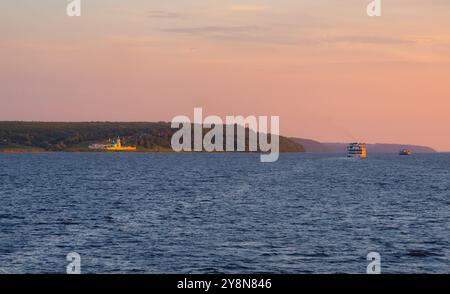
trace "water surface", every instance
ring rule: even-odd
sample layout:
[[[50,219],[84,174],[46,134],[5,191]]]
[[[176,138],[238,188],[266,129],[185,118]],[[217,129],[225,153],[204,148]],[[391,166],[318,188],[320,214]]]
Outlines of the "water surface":
[[[376,251],[381,254],[383,273],[450,273],[450,154],[416,155],[403,157],[395,155],[372,155],[366,160],[348,159],[340,155],[306,154],[283,154],[276,164],[261,163],[257,154],[144,154],[34,153],[30,154],[0,154],[0,273],[65,273],[67,263],[66,255],[74,250],[82,256],[82,273],[365,273],[367,252]]]

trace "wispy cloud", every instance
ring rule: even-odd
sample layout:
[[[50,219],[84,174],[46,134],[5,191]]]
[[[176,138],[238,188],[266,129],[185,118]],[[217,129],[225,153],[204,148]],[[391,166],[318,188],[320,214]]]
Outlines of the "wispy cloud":
[[[248,4],[246,5],[242,4],[240,5],[234,5],[229,7],[229,10],[233,12],[258,12],[262,11],[267,10],[267,7],[262,5],[252,5]]]
[[[102,41],[113,44],[115,46],[137,47],[153,47],[161,44],[160,40],[155,39],[151,37],[145,36],[131,36],[115,35],[111,35],[113,36],[108,36],[103,39]]]
[[[355,35],[351,35],[349,36],[342,36],[328,37],[323,41],[330,43],[340,43],[363,44],[412,44],[417,43],[413,40],[392,37],[380,36],[375,36]]]
[[[178,28],[166,28],[161,31],[168,32],[195,35],[222,34],[246,33],[258,31],[263,29],[257,26],[202,26],[200,27]]]
[[[160,18],[171,19],[180,18],[181,16],[181,14],[174,12],[170,11],[158,10],[151,10],[150,12],[149,10],[148,16],[151,18]]]
[[[117,7],[113,9],[113,11],[122,15],[130,16],[134,18],[144,19],[148,18],[159,19],[177,19],[182,18],[185,16],[182,14],[174,11],[164,10],[150,10],[140,9],[128,7]]]
[[[267,43],[265,44],[287,45],[300,46],[305,45],[307,46],[325,44],[344,44],[391,45],[400,45],[417,44],[417,40],[397,37],[391,37],[380,35],[352,35],[310,36],[305,37],[298,34],[282,34],[276,30],[260,26],[251,25],[247,26],[207,26],[179,28],[167,28],[160,30],[164,32],[183,34],[194,36],[199,36],[210,39],[220,40],[234,42]]]

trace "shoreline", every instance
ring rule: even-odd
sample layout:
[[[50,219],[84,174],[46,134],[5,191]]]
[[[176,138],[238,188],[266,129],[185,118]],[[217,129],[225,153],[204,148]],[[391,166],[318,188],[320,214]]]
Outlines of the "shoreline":
[[[7,149],[3,150],[0,150],[0,154],[3,153],[175,153],[180,154],[203,153],[221,154],[234,153],[252,153],[259,154],[263,152],[233,151],[229,152],[225,151],[221,152],[216,151],[212,152],[204,151],[186,151],[178,152],[171,150],[148,150],[126,151],[103,151],[81,150],[66,150],[54,151],[50,150],[28,149]],[[290,153],[313,154],[346,154],[341,152],[307,152],[285,151],[281,151],[278,153]],[[450,152],[441,152],[433,152],[425,153],[427,152],[419,153],[414,153],[414,155],[427,154],[449,154]],[[396,153],[381,152],[383,153],[370,153],[376,155],[381,155],[398,154]]]
[[[73,151],[69,150],[54,151],[48,150],[0,150],[0,153],[175,153],[174,151],[152,150],[146,151],[148,150],[136,151],[104,151],[76,150]]]
[[[258,154],[265,153],[267,152],[253,151],[215,151],[211,152],[207,151],[185,151],[177,152],[173,150],[168,149],[154,150],[147,150],[125,151],[112,151],[90,150],[58,150],[58,151],[34,149],[5,149],[0,151],[0,153],[170,153],[183,154],[202,153],[217,154],[240,153],[245,154],[249,153]],[[308,152],[290,151],[279,151],[279,153],[299,153],[303,154]]]

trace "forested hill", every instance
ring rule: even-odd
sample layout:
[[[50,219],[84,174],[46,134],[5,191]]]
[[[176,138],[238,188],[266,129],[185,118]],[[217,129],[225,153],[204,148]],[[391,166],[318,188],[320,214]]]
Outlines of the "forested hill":
[[[88,146],[93,143],[107,143],[109,139],[113,139],[120,137],[126,145],[130,145],[137,146],[139,151],[171,151],[171,141],[172,135],[178,130],[171,128],[170,123],[164,122],[151,123],[147,122],[97,122],[75,123],[51,122],[0,122],[0,151],[89,151]],[[280,137],[280,152],[304,152],[304,147],[284,137]],[[204,128],[204,132],[209,131]]]

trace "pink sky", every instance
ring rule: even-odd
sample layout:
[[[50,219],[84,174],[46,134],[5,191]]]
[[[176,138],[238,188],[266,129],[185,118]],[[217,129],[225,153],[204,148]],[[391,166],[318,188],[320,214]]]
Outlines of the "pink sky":
[[[193,116],[193,107],[202,107],[206,115],[280,115],[281,134],[327,141],[354,141],[427,145],[442,151],[450,151],[450,2],[446,0],[398,0],[384,1],[383,16],[372,19],[365,14],[366,5],[371,1],[359,0],[320,0],[312,1],[288,0],[246,1],[140,1],[84,1],[81,18],[66,17],[64,1],[45,0],[39,1],[19,0],[0,5],[0,120],[87,121],[169,121],[176,115]]]

